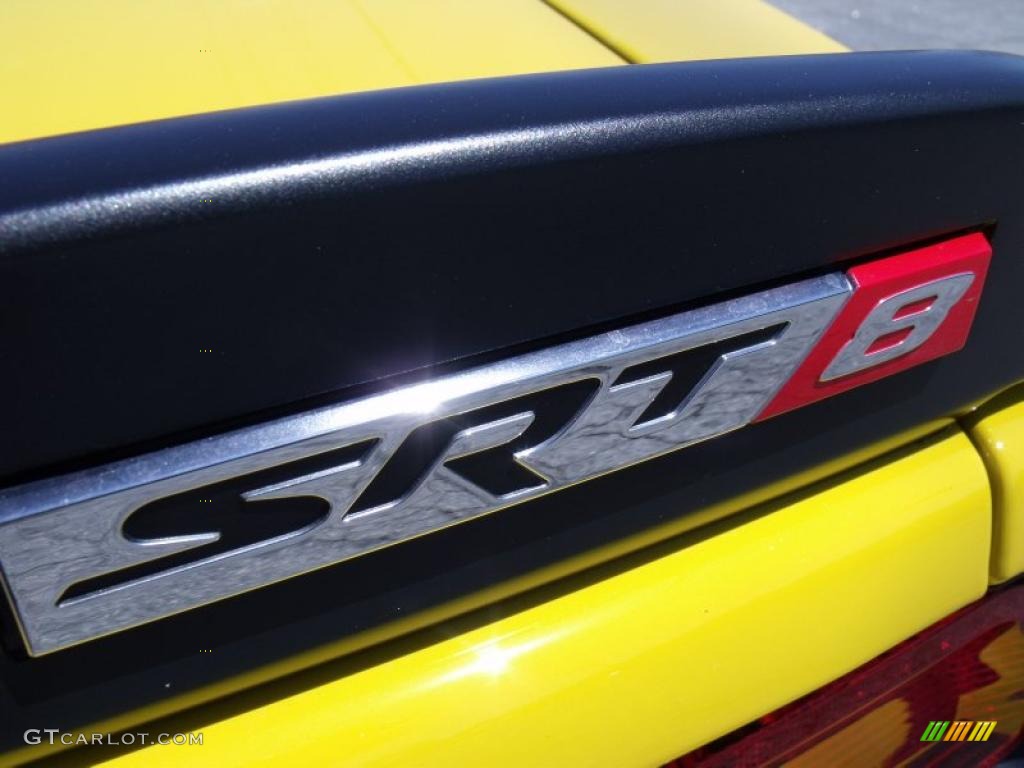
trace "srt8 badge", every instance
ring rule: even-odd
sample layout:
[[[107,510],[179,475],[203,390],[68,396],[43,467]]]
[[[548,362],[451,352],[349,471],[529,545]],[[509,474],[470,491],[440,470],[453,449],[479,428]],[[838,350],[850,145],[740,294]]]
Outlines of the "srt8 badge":
[[[992,252],[983,235],[971,234],[855,267],[543,349],[431,380],[83,471],[12,488],[0,494],[0,570],[29,653],[40,655],[261,587],[481,516],[720,435],[958,350],[966,343]],[[451,427],[431,460],[399,494],[387,495],[374,480],[387,475],[391,461],[416,431],[443,422]],[[312,511],[293,525],[264,530],[253,525],[237,546],[210,552],[222,535],[215,509],[228,510],[242,528],[282,502]],[[528,403],[531,396],[582,386],[586,392],[560,420],[535,440],[530,427],[544,415]],[[175,517],[164,513],[185,507],[210,511],[199,530],[145,532],[140,521]],[[505,464],[515,481],[498,490],[474,481],[464,468],[468,459]],[[670,358],[700,350],[714,353],[693,382],[674,388]]]

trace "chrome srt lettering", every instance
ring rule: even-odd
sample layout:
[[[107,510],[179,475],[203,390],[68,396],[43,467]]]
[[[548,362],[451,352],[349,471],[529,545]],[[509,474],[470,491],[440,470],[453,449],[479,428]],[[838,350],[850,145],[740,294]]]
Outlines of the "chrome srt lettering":
[[[420,384],[158,452],[102,468],[12,489],[0,496],[0,563],[29,652],[42,654],[282,580],[490,512],[742,427],[757,415],[814,345],[851,292],[847,279],[838,273],[621,329]],[[143,505],[181,492],[359,443],[371,446],[359,460],[266,486],[256,485],[242,494],[247,502],[309,496],[327,500],[331,509],[322,521],[307,528],[63,600],[70,586],[218,540],[218,531],[146,541],[131,540],[123,531],[124,522]],[[515,460],[538,476],[538,484],[495,497],[449,467],[452,460],[511,442],[523,433],[535,417],[531,411],[476,425],[457,433],[435,463],[402,499],[351,514],[354,503],[415,427],[521,396],[586,379],[596,382],[596,393],[549,440],[516,453]],[[629,367],[751,332],[778,327],[770,339],[721,355],[695,387],[669,414],[638,424],[638,419],[672,377],[669,371],[628,383],[615,383]]]

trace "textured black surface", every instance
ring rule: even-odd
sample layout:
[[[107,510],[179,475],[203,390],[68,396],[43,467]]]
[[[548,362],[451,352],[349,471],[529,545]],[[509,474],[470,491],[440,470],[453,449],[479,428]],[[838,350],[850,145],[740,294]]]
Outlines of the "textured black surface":
[[[1024,377],[1024,217],[1024,59],[995,55],[918,53],[841,55],[625,68],[398,90],[176,120],[0,148],[0,348],[3,415],[0,472],[11,482],[138,451],[387,385],[383,376],[499,355],[840,267],[868,254],[970,228],[988,227],[996,251],[971,338],[959,354],[663,458],[298,579],[37,660],[6,652],[0,660],[0,729],[5,745],[18,744],[25,727],[64,727],[100,719],[182,694],[488,586],[765,484],[963,406]]]
[[[397,90],[173,120],[0,148],[0,356],[9,374],[0,383],[5,412],[0,478],[233,420],[386,376],[757,284],[907,241],[1004,217],[1019,198],[1005,189],[1018,171],[1020,126],[1002,111],[1017,102],[1024,75],[1013,57],[921,53],[842,56],[613,69]]]

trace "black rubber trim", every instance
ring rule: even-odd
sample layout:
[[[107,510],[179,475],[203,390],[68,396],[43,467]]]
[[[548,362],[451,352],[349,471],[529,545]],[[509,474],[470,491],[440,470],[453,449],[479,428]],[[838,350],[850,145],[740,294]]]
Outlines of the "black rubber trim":
[[[1020,196],[1009,192],[1021,154],[1012,117],[1024,79],[1018,59],[1000,55],[918,53],[845,55],[617,68],[394,90],[198,116],[0,147],[0,356],[9,374],[0,380],[5,439],[0,442],[0,477],[12,483],[74,463],[78,466],[261,417],[266,412],[400,373],[743,288],[940,233],[1011,217]]]

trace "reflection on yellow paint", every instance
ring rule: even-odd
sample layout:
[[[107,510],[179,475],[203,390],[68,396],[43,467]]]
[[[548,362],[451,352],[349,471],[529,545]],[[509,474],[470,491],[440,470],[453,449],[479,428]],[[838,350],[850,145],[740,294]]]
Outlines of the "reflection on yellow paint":
[[[437,685],[446,685],[470,676],[478,676],[495,678],[512,671],[513,662],[517,658],[533,651],[556,640],[559,633],[552,633],[519,643],[500,640],[489,641],[468,650],[464,655],[466,662],[438,678]]]

